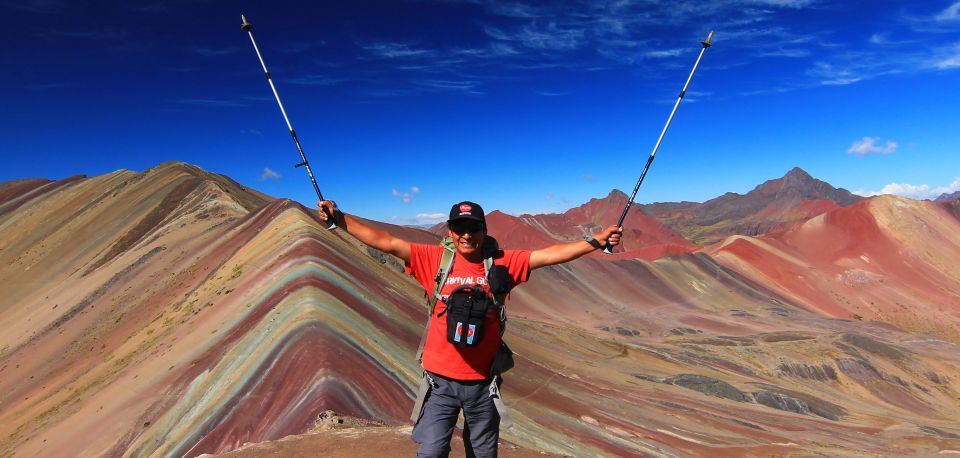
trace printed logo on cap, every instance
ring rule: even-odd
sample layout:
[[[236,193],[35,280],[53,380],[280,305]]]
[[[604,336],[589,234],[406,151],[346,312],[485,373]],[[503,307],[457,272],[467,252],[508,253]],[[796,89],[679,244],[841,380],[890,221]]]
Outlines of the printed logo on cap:
[[[461,204],[459,208],[461,213],[462,214],[466,213],[470,213],[472,211],[472,207],[468,204]]]

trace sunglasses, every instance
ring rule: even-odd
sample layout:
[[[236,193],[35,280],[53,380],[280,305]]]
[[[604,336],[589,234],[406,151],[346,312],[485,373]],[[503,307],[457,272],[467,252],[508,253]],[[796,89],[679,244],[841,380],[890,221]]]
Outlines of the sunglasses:
[[[484,224],[480,222],[476,221],[454,221],[449,224],[450,231],[451,230],[458,235],[462,235],[466,233],[476,233],[481,232],[484,228]]]

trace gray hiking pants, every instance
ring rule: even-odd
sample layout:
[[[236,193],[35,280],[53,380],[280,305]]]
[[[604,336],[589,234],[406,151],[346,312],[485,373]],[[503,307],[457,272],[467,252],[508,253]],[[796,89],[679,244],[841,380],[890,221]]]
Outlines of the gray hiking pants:
[[[453,433],[461,408],[465,417],[463,436],[467,457],[496,457],[499,437],[500,416],[490,394],[491,380],[459,381],[428,373],[431,386],[424,403],[421,415],[412,432],[413,441],[420,445],[416,457],[421,458],[447,457],[451,449],[450,444]]]

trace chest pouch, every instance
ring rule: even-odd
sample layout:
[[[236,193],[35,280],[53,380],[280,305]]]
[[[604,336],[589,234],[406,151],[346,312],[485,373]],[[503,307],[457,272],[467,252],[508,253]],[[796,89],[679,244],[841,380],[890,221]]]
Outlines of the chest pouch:
[[[493,305],[493,300],[487,291],[474,285],[464,285],[456,288],[449,296],[446,302],[446,308],[438,315],[447,313],[447,338],[450,343],[458,347],[475,347],[483,340],[487,312]]]

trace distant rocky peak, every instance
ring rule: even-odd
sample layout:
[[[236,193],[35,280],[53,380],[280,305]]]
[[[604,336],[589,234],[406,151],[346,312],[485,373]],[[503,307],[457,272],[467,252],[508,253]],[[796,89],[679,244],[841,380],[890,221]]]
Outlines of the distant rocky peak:
[[[806,200],[830,200],[842,206],[847,206],[861,199],[861,197],[857,196],[842,188],[836,188],[826,182],[815,178],[799,167],[794,167],[781,178],[766,181],[747,194],[747,197],[761,195],[772,196],[775,200],[800,198]]]
[[[799,182],[815,182],[819,181],[814,178],[808,173],[799,167],[795,167],[788,171],[787,173],[783,178],[784,181]]]
[[[945,193],[941,194],[935,201],[942,202],[960,200],[960,190],[949,194]]]
[[[811,197],[818,196],[823,191],[836,190],[832,186],[825,182],[816,179],[803,170],[798,167],[795,167],[780,179],[781,183],[781,193],[790,192],[804,196]]]

